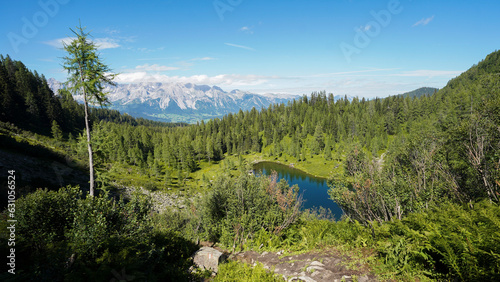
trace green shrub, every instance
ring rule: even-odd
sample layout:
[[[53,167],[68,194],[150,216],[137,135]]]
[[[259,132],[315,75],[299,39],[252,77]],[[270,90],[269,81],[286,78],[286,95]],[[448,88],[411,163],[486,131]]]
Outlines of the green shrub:
[[[168,208],[160,214],[157,214],[152,218],[154,229],[159,232],[175,233],[187,240],[195,241],[200,239],[201,231],[201,223],[200,218],[197,212],[196,208],[199,204],[198,199],[187,208],[178,210],[175,208]]]
[[[261,263],[257,263],[256,267],[253,267],[245,263],[240,263],[233,261],[230,262],[226,263],[219,266],[219,270],[216,276],[213,281],[216,282],[227,282],[231,281],[244,282],[246,281],[251,282],[257,281],[268,282],[266,281],[275,282],[280,282],[284,280],[278,275],[274,274],[272,270],[270,272],[265,269]]]
[[[297,196],[299,187],[289,187],[285,180],[277,182],[277,174],[270,177],[258,177],[242,173],[238,178],[233,179],[228,176],[221,176],[212,183],[211,191],[204,201],[200,212],[203,227],[210,240],[217,241],[227,246],[242,246],[247,240],[253,238],[256,232],[262,229],[278,235],[298,218],[301,201]]]
[[[153,230],[150,199],[136,192],[129,200],[113,200],[103,195],[82,199],[78,187],[68,187],[55,191],[39,190],[17,200],[16,213],[17,222],[16,235],[16,278],[20,281],[38,280],[47,281],[109,281],[124,271],[136,280],[160,281],[188,281],[194,278],[186,272],[192,263],[190,259],[196,248],[194,244],[176,233],[165,230]],[[0,274],[0,280],[4,281],[9,275]]]
[[[16,205],[17,233],[22,239],[24,244],[32,247],[37,250],[50,243],[63,240],[68,229],[72,228],[73,220],[73,214],[81,195],[78,187],[73,187],[69,186],[56,191],[44,190],[40,189],[17,200]]]

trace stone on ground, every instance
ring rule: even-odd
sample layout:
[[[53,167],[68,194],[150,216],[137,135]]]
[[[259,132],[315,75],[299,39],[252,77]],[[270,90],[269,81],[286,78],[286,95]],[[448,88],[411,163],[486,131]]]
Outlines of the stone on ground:
[[[218,266],[221,262],[225,260],[225,255],[221,252],[213,248],[209,247],[202,247],[194,254],[193,261],[195,265],[202,269],[209,270],[216,273],[218,272]]]

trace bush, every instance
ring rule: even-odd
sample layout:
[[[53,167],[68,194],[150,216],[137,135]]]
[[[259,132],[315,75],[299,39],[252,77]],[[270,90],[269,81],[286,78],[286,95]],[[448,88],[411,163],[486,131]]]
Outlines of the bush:
[[[201,220],[204,229],[210,240],[218,241],[227,246],[241,246],[257,232],[262,229],[278,235],[298,218],[301,201],[298,197],[298,187],[289,187],[286,181],[276,182],[277,174],[268,178],[244,174],[233,180],[228,176],[220,176],[212,185],[210,194],[206,197],[201,209]]]
[[[33,247],[35,250],[39,250],[49,243],[64,240],[65,234],[73,226],[73,213],[81,196],[81,192],[79,191],[79,187],[73,187],[69,186],[56,191],[50,191],[46,189],[40,189],[17,200],[16,205],[16,211],[17,227],[18,233],[23,240],[23,244]]]
[[[151,207],[150,200],[138,192],[127,201],[123,200],[115,201],[103,195],[82,199],[78,187],[68,187],[55,191],[39,190],[17,200],[16,213],[17,222],[16,235],[16,278],[20,281],[36,280],[51,281],[109,281],[118,277],[122,271],[138,280],[186,281],[194,278],[185,272],[192,263],[189,258],[195,250],[194,244],[171,232],[153,229],[150,211]],[[9,273],[0,275],[2,281],[8,278]]]
[[[461,206],[456,204],[445,204],[426,213],[413,213],[401,221],[395,221],[383,225],[390,227],[383,232],[377,231],[378,249],[379,253],[386,263],[401,271],[409,271],[416,270],[433,278],[446,279],[457,279],[463,281],[500,281],[500,206],[484,201],[476,204],[473,208]]]

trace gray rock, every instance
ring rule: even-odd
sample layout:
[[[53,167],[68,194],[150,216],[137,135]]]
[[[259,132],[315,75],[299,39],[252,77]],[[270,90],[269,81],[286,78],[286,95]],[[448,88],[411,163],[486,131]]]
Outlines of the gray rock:
[[[216,274],[218,270],[218,265],[225,260],[225,255],[221,252],[213,248],[209,247],[202,247],[194,254],[193,261],[196,266],[203,269],[210,270]]]
[[[293,277],[288,280],[289,282],[296,281],[314,282],[315,282],[317,281],[309,277],[305,276],[297,276],[299,277],[295,276],[297,277]]]
[[[351,276],[347,275],[343,275],[341,281],[343,280],[344,281],[348,282],[353,281]]]
[[[306,271],[310,273],[320,270],[324,270],[324,268],[319,266],[312,265],[308,267],[307,267]]]
[[[368,282],[369,280],[368,276],[364,275],[365,276],[362,276],[358,278],[358,282]]]
[[[314,261],[309,264],[312,266],[316,266],[322,267],[326,266],[322,263],[318,261]]]

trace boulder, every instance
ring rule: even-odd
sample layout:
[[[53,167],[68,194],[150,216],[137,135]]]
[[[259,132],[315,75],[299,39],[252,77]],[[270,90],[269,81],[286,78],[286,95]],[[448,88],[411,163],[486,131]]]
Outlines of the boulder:
[[[202,269],[210,270],[217,273],[218,269],[218,265],[226,259],[226,256],[221,252],[211,247],[202,247],[194,254],[193,261],[196,266]]]

